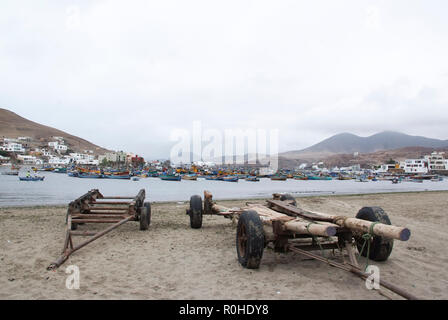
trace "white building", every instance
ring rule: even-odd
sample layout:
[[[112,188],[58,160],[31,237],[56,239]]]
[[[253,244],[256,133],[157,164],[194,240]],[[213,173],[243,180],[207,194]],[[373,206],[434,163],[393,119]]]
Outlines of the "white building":
[[[42,155],[46,157],[50,157],[51,155],[51,154],[48,150],[43,148],[41,149],[37,148],[37,150],[36,151],[41,153]]]
[[[125,162],[126,160],[126,154],[123,152],[109,152],[104,155],[100,155],[98,159],[100,163],[105,159],[108,161],[113,162]]]
[[[6,142],[2,147],[1,145],[0,150],[11,152],[21,153],[25,153],[26,150],[25,149],[22,144],[18,143],[10,142]]]
[[[48,163],[54,165],[66,165],[70,164],[71,160],[72,159],[68,156],[61,157],[51,156],[50,156]]]
[[[18,159],[24,162],[22,163],[25,164],[32,165],[35,164],[43,164],[43,161],[34,156],[28,155],[18,155],[17,158]]]
[[[95,166],[99,165],[99,163],[98,159],[84,159],[82,160],[77,160],[76,163],[82,165],[97,165]]]
[[[411,173],[424,174],[428,173],[428,161],[425,159],[406,159],[405,161],[401,163],[400,167],[404,170],[405,173]]]
[[[0,163],[5,163],[10,161],[10,158],[9,157],[5,157],[0,155]]]
[[[95,161],[95,156],[93,155],[77,153],[70,153],[70,157],[76,164],[85,165],[98,165],[100,161],[96,160]]]
[[[394,170],[397,169],[397,165],[395,164],[383,164],[379,169],[374,172],[381,173],[386,173],[390,171],[390,170]]]
[[[56,151],[60,153],[62,152],[63,153],[67,151],[68,150],[68,146],[64,145],[65,144],[58,142],[60,141],[53,141],[48,143],[48,146],[52,148]]]
[[[448,160],[444,158],[444,152],[434,152],[429,155],[425,156],[426,161],[427,159],[429,169],[430,171],[437,170],[448,170]]]
[[[55,151],[61,152],[63,153],[67,151],[68,150],[68,146],[62,144],[59,144],[55,147]]]

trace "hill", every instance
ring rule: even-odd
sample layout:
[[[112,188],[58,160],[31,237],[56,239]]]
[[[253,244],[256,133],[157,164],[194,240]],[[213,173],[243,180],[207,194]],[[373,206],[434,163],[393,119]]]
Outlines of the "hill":
[[[420,136],[414,136],[392,131],[386,131],[366,137],[362,137],[349,133],[343,133],[335,135],[303,150],[285,152],[278,155],[282,158],[294,160],[313,161],[322,159],[337,154],[352,154],[356,152],[363,153],[372,153],[383,150],[392,150],[410,147],[439,148],[448,147],[448,140],[433,139]]]
[[[63,137],[69,148],[77,152],[82,152],[85,150],[93,150],[95,154],[101,154],[109,150],[98,146],[86,140],[76,136],[71,135],[63,131],[31,121],[20,116],[15,113],[8,110],[0,108],[0,137],[15,138],[22,136],[26,136],[29,137],[43,145],[52,140],[51,137],[56,136]]]

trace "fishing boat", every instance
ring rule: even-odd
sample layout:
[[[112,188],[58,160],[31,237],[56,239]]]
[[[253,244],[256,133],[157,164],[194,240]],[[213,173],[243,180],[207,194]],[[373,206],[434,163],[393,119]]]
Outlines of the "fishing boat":
[[[247,181],[256,182],[261,180],[258,178],[259,177],[254,176],[249,176],[244,179]]]
[[[132,176],[132,181],[139,181],[140,180],[139,177],[134,176],[133,178]]]
[[[355,181],[358,182],[369,182],[368,178],[364,175],[360,175],[362,176],[358,176]]]
[[[308,180],[308,177],[307,176],[303,176],[300,175],[292,177],[296,180]]]
[[[97,179],[102,178],[102,175],[100,174],[95,174],[83,173],[79,173],[78,176],[78,178],[86,178]]]
[[[287,179],[288,178],[284,175],[273,175],[275,176],[271,176],[270,179],[273,181],[286,181]]]
[[[19,172],[17,171],[6,171],[1,173],[3,174],[1,175],[7,175],[18,176]]]
[[[181,176],[179,175],[161,175],[158,177],[162,180],[169,181],[181,181]]]
[[[226,176],[222,177],[223,182],[224,181],[231,182],[238,182],[239,178],[236,176]]]
[[[195,174],[185,174],[187,175],[183,175],[182,178],[182,179],[187,180],[192,180],[196,181],[197,179],[197,175]]]
[[[217,176],[205,176],[205,179],[208,180],[219,180]]]
[[[58,173],[67,173],[67,168],[55,168],[53,171],[53,172]]]
[[[104,175],[101,177],[108,179],[124,179],[128,180],[132,178],[131,177],[130,175],[122,175],[114,174],[110,174],[108,175]]]
[[[33,177],[29,176],[31,177],[19,177],[19,180],[22,181],[43,181],[45,177],[43,176],[37,176]]]
[[[67,174],[68,176],[73,177],[78,177],[78,173],[79,175],[78,171],[68,171]]]
[[[47,171],[47,172],[55,170],[54,169],[54,167],[43,167],[39,169],[36,170],[39,171]]]
[[[308,180],[332,180],[332,178],[328,176],[322,176],[308,175],[307,178],[308,176]]]

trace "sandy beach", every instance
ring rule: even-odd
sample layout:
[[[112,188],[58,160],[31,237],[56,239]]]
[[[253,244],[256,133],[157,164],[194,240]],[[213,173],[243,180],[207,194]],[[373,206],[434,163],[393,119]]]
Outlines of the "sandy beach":
[[[351,274],[293,253],[277,253],[269,248],[265,250],[260,268],[256,270],[244,269],[238,264],[235,247],[235,226],[227,219],[216,216],[204,216],[203,229],[191,229],[185,212],[188,202],[178,203],[152,203],[152,223],[148,231],[139,231],[138,222],[129,222],[77,252],[57,270],[47,272],[46,267],[59,256],[64,238],[66,207],[0,208],[0,299],[388,299],[377,292],[367,290],[363,281]],[[448,299],[448,252],[446,228],[448,224],[448,192],[420,192],[412,193],[378,194],[343,196],[326,196],[298,198],[298,205],[306,209],[354,217],[362,206],[381,206],[388,214],[393,224],[410,227],[412,234],[408,242],[395,241],[393,252],[388,261],[374,264],[380,267],[382,277],[422,299]],[[80,268],[80,290],[70,290],[65,288],[66,268],[71,264]],[[218,201],[223,205],[233,207],[242,206],[246,201]],[[263,199],[250,202],[264,203]]]

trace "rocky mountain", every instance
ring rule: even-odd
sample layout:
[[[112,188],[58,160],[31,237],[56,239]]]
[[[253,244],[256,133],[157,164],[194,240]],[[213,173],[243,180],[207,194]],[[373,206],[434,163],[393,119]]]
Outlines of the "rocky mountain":
[[[20,116],[15,113],[8,110],[0,108],[0,138],[14,138],[26,136],[27,137],[31,137],[36,145],[40,144],[45,146],[50,141],[52,141],[51,137],[56,136],[64,137],[65,142],[71,150],[78,152],[82,152],[85,150],[93,150],[95,154],[101,154],[108,151],[108,150],[79,137],[71,135],[63,131],[31,121]]]
[[[288,159],[309,159],[324,158],[336,154],[352,154],[356,152],[363,153],[371,153],[383,150],[391,150],[410,147],[441,148],[448,147],[448,140],[433,139],[420,136],[414,136],[392,131],[386,131],[366,137],[362,137],[349,133],[343,133],[335,135],[303,150],[284,152],[279,156]]]

